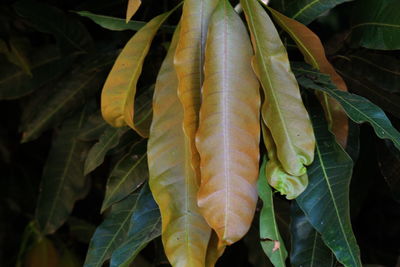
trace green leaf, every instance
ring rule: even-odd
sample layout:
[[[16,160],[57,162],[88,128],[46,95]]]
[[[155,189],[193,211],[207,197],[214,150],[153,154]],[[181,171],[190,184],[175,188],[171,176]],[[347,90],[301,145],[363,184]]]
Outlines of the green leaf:
[[[288,173],[295,176],[302,176],[306,171],[305,165],[309,165],[313,161],[314,153],[314,135],[309,116],[302,101],[298,84],[290,68],[287,52],[272,21],[257,0],[240,0],[250,28],[255,55],[253,62],[253,68],[258,77],[263,88],[265,99],[261,109],[263,121],[270,131],[277,149],[277,157],[282,165],[283,169]]]
[[[277,267],[280,266],[284,267],[287,256],[287,252],[282,238],[279,232],[277,222],[275,217],[275,213],[273,201],[273,194],[271,189],[267,182],[265,170],[267,161],[265,156],[260,169],[260,173],[259,178],[257,184],[258,192],[263,204],[260,215],[260,239],[261,245],[265,253],[269,258],[273,265]]]
[[[338,261],[346,266],[361,267],[360,252],[351,226],[349,202],[349,188],[352,172],[353,164],[351,159],[341,147],[337,144],[333,135],[328,129],[327,123],[325,122],[321,108],[310,108],[312,113],[311,117],[316,135],[316,148],[314,161],[308,168],[309,184],[307,188],[296,200],[300,207],[306,215],[309,222],[321,235],[324,242],[335,254]]]
[[[31,65],[30,61],[28,57],[30,45],[29,39],[23,38],[14,37],[9,40],[8,46],[4,41],[0,39],[0,53],[5,54],[9,62],[13,63],[14,65],[19,66],[22,71],[26,74],[32,77],[31,69]]]
[[[93,46],[93,42],[91,37],[84,25],[80,23],[77,19],[67,15],[62,11],[52,6],[40,2],[29,0],[23,0],[15,3],[14,7],[17,13],[28,21],[30,25],[34,27],[39,31],[51,34],[55,37],[61,50],[65,52],[78,51],[85,52],[89,52]]]
[[[80,242],[87,244],[89,244],[90,240],[94,233],[96,229],[96,226],[84,220],[74,217],[70,216],[68,219],[67,224],[69,228],[70,233],[74,238]]]
[[[372,0],[366,0],[362,1],[357,1],[354,7],[354,12],[351,39],[353,43],[370,49],[389,50],[393,50],[400,49],[400,16],[397,14],[400,9],[400,2],[396,0],[384,0],[380,1]]]
[[[345,2],[353,1],[351,0],[287,0],[289,1],[281,0],[285,1],[284,10],[282,4],[281,6],[277,5],[277,9],[282,12],[286,15],[306,25],[310,23],[323,14],[336,6]]]
[[[99,141],[93,145],[88,154],[85,162],[84,169],[84,175],[88,174],[102,164],[107,153],[113,148],[117,146],[119,142],[121,137],[124,133],[128,131],[127,126],[122,128],[110,128],[106,129],[104,133],[100,137]]]
[[[87,151],[88,147],[86,143],[80,141],[76,138],[84,123],[87,113],[86,109],[64,122],[58,135],[55,137],[45,165],[42,177],[41,188],[36,211],[36,220],[38,221],[39,227],[44,234],[49,234],[53,233],[65,222],[73,208],[75,201],[82,198],[87,192],[88,181],[83,174],[83,158]]]
[[[400,134],[392,125],[390,121],[385,114],[380,108],[361,96],[338,90],[332,83],[329,76],[322,74],[316,70],[305,64],[294,64],[293,70],[295,70],[298,82],[304,87],[328,93],[332,97],[336,99],[341,104],[349,118],[358,123],[368,122],[374,129],[377,136],[383,139],[390,139],[399,150],[400,148]]]
[[[42,108],[35,111],[34,117],[24,125],[21,126],[23,133],[22,142],[27,142],[32,140],[41,135],[41,133],[56,125],[72,112],[80,107],[101,88],[104,81],[104,70],[113,63],[113,56],[109,55],[97,55],[98,59],[97,60],[90,58],[84,65],[78,66],[56,83],[54,90],[55,92],[50,99],[43,99],[44,103],[37,103]]]
[[[106,189],[105,197],[101,208],[101,212],[103,212],[110,206],[116,202],[120,201],[140,186],[148,177],[147,154],[142,152],[143,142],[138,143],[140,144],[135,144],[130,151],[126,154],[117,162],[108,179]]]
[[[92,13],[88,11],[76,11],[76,13],[84,17],[87,17],[100,26],[106,29],[116,31],[131,30],[136,31],[140,30],[143,26],[145,26],[147,22],[143,21],[129,21],[127,24],[124,19],[102,15]],[[163,30],[167,32],[173,32],[175,28],[175,26],[167,25],[162,25],[159,30]]]
[[[58,78],[62,74],[70,67],[75,56],[74,54],[62,57],[54,46],[47,46],[42,49],[38,49],[31,55],[29,59],[31,63],[30,69],[32,76],[28,75],[25,71],[16,66],[2,62],[0,64],[0,99],[7,99],[7,100],[19,98],[27,95],[39,88]]]
[[[138,199],[139,193],[136,192],[120,202],[116,203],[112,208],[109,215],[106,218],[97,228],[91,240],[84,264],[84,267],[101,267],[106,260],[110,258],[113,251],[121,245],[125,240],[129,231],[130,220]]]
[[[321,236],[313,227],[309,222],[306,216],[295,201],[294,203],[293,201],[291,211],[291,238],[292,236],[290,259],[291,265],[295,267],[321,266],[328,267],[335,267],[336,260],[332,252],[323,242]]]
[[[128,267],[142,249],[151,241],[161,235],[161,219],[160,212],[156,203],[154,200],[148,185],[147,182],[141,190],[136,203],[134,209],[130,222],[130,227],[126,241],[112,253],[110,267]]]
[[[98,111],[90,115],[85,123],[85,124],[78,137],[80,140],[85,141],[93,141],[98,140],[103,133],[109,128],[111,128],[104,120],[101,115],[101,113],[99,109]]]

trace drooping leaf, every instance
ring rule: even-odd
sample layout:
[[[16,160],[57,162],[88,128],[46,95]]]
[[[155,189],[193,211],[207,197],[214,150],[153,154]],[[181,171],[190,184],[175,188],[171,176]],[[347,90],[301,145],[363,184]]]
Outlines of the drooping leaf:
[[[261,111],[263,120],[271,132],[277,148],[277,156],[283,167],[286,172],[292,175],[299,176],[306,172],[304,165],[308,165],[313,161],[314,147],[315,143],[313,131],[308,114],[303,104],[297,82],[291,70],[286,50],[273,23],[265,11],[256,0],[241,0],[242,5],[246,16],[252,37],[253,46],[255,50],[255,57],[253,60],[253,67],[261,83],[264,90],[265,99]]]
[[[72,51],[76,51],[89,52],[93,46],[93,42],[89,33],[83,24],[80,23],[77,19],[67,15],[60,10],[52,6],[40,2],[29,0],[23,0],[15,3],[14,7],[18,14],[27,20],[31,26],[35,27],[39,31],[51,34],[55,37],[61,50],[68,53]]]
[[[94,113],[89,116],[88,117],[78,137],[78,139],[82,140],[83,141],[95,141],[99,139],[101,135],[105,132],[106,129],[111,128],[104,120],[101,115],[100,109]]]
[[[351,1],[353,0],[278,0],[286,3],[282,6],[283,5],[276,5],[277,8],[287,16],[292,18],[306,25],[310,23],[323,14],[336,6],[345,2]]]
[[[68,56],[61,57],[58,50],[52,46],[47,46],[42,49],[35,50],[35,52],[29,57],[31,64],[30,69],[32,76],[29,75],[19,68],[10,64],[2,63],[0,65],[0,99],[16,99],[27,95],[31,93],[35,90],[45,85],[49,82],[56,79],[70,67],[74,55],[72,54]]]
[[[113,205],[109,215],[105,219],[97,228],[91,240],[84,264],[84,267],[101,267],[106,260],[110,258],[114,250],[124,243],[129,230],[131,217],[136,205],[138,199],[139,193],[135,192],[123,200]]]
[[[104,119],[110,124],[115,127],[121,127],[127,125],[139,133],[143,138],[148,136],[143,132],[142,129],[135,126],[135,120],[134,116],[135,110],[134,106],[137,82],[141,73],[144,60],[149,50],[152,41],[158,29],[175,9],[155,17],[149,22],[130,39],[116,60],[103,88],[101,99],[101,108]]]
[[[141,147],[143,142],[138,143],[140,144],[135,144],[128,153],[117,162],[110,175],[107,182],[105,197],[102,205],[101,212],[105,211],[108,207],[124,198],[140,186],[148,177],[148,169],[146,157],[147,155],[141,151]]]
[[[113,252],[110,264],[111,267],[128,267],[142,249],[152,240],[161,235],[161,220],[159,208],[154,200],[148,185],[147,182],[141,190],[136,203],[130,222],[129,231],[125,242]]]
[[[307,217],[299,207],[296,202],[293,201],[291,211],[291,232],[292,240],[291,245],[290,262],[292,266],[297,267],[321,266],[334,267],[336,262],[334,255],[328,247],[324,243],[320,235],[308,221]]]
[[[80,242],[87,244],[89,244],[90,241],[96,229],[96,226],[84,220],[71,216],[68,219],[67,224],[69,228],[69,231],[71,235],[72,236]]]
[[[230,245],[241,239],[249,229],[254,215],[257,199],[256,184],[258,173],[259,151],[259,110],[260,104],[259,85],[250,65],[252,54],[251,43],[244,25],[240,18],[227,0],[220,0],[211,18],[208,34],[204,68],[205,72],[205,78],[202,90],[202,99],[199,128],[196,137],[196,144],[200,157],[201,183],[198,195],[198,204],[205,219],[218,235],[220,242],[225,245]]]
[[[139,8],[141,4],[141,0],[128,0],[128,5],[126,15],[126,23],[128,23]]]
[[[198,186],[194,172],[190,164],[191,156],[182,127],[183,119],[183,109],[177,95],[178,82],[173,63],[173,59],[179,35],[179,29],[177,29],[166,57],[159,72],[155,88],[153,103],[153,117],[147,151],[149,170],[149,184],[154,197],[159,206],[162,219],[162,239],[165,253],[172,266],[204,266],[206,252],[211,230],[200,214],[197,205],[197,196]]]
[[[74,202],[83,197],[87,192],[88,181],[83,174],[83,158],[87,152],[88,146],[87,144],[77,139],[79,131],[82,127],[87,115],[87,109],[85,109],[63,123],[60,131],[54,140],[45,165],[42,177],[41,188],[36,211],[36,219],[43,234],[49,234],[53,233],[65,222],[73,208]]]
[[[344,81],[337,73],[326,57],[323,45],[317,35],[304,25],[279,13],[271,8],[268,8],[276,21],[291,37],[296,43],[304,57],[305,61],[323,73],[328,74],[339,89],[343,91],[347,91],[347,87]],[[348,118],[338,102],[332,98],[329,98],[327,94],[320,93],[318,96],[323,107],[330,127],[335,135],[338,142],[344,147],[346,147],[348,132]]]
[[[268,161],[266,164],[265,173],[265,177],[270,185],[280,192],[281,194],[286,196],[287,199],[294,199],[304,191],[308,184],[308,178],[306,173],[300,176],[297,176],[289,174],[283,169],[282,165],[279,161],[276,154],[277,149],[272,137],[270,130],[263,124],[262,125],[263,140],[268,153]]]
[[[266,167],[267,161],[265,157],[261,166],[259,178],[257,183],[258,193],[263,203],[263,206],[260,215],[260,242],[263,249],[266,254],[275,267],[281,266],[285,267],[285,261],[287,257],[287,252],[282,238],[279,232],[277,222],[275,218],[275,213],[273,201],[273,194],[271,189],[267,182],[266,175]]]
[[[30,44],[28,39],[22,38],[11,38],[8,43],[8,45],[2,40],[0,38],[0,52],[6,55],[8,61],[19,67],[24,73],[32,77],[31,69],[31,65],[30,61],[28,57],[29,49]]]
[[[95,55],[99,58],[96,60],[90,58],[90,62],[77,67],[57,82],[54,89],[54,94],[50,96],[50,99],[43,98],[44,103],[39,103],[37,104],[43,108],[34,112],[33,117],[22,126],[21,129],[23,131],[22,142],[28,142],[38,137],[43,132],[56,125],[68,115],[83,105],[87,99],[97,92],[103,83],[104,79],[104,72],[112,63],[114,56],[109,54],[103,56]]]
[[[400,49],[400,18],[398,15],[398,10],[400,10],[400,2],[396,0],[386,0],[382,1],[367,0],[360,2],[359,0],[354,7],[355,12],[354,13],[351,38],[352,42],[356,44],[370,49],[387,50],[393,50]]]
[[[322,74],[305,64],[296,64],[293,68],[296,73],[297,79],[301,85],[306,88],[317,90],[328,93],[328,94],[336,99],[343,107],[350,119],[358,123],[368,122],[374,129],[377,136],[383,139],[388,139],[393,142],[397,149],[400,149],[400,134],[392,125],[390,121],[382,110],[368,100],[360,96],[338,90],[332,83],[329,76]]]
[[[98,142],[93,145],[89,152],[85,161],[84,168],[84,175],[88,174],[98,167],[98,166],[102,164],[107,153],[113,148],[118,145],[121,137],[129,128],[124,127],[122,128],[110,128],[106,129],[100,137]]]
[[[174,59],[174,65],[178,79],[178,95],[183,107],[183,127],[186,140],[185,142],[189,145],[188,149],[191,154],[191,164],[198,183],[200,183],[199,156],[195,144],[195,136],[198,126],[198,114],[200,109],[201,89],[204,79],[204,75],[203,71],[206,39],[210,16],[218,2],[213,0],[185,0],[183,7],[183,12],[181,18],[181,31]]]
[[[145,26],[147,22],[141,21],[132,21],[132,20],[127,23],[126,23],[124,19],[102,15],[91,13],[93,12],[85,11],[77,11],[76,13],[84,17],[86,17],[90,19],[97,24],[106,29],[117,31],[130,30],[137,31],[144,27]],[[175,27],[170,25],[161,25],[160,30],[163,30],[169,32],[173,32],[175,29]]]
[[[350,266],[361,267],[360,252],[351,226],[349,202],[349,189],[352,172],[353,164],[351,159],[341,147],[335,141],[334,136],[330,133],[328,129],[320,108],[311,107],[312,116],[311,116],[316,136],[316,149],[314,162],[308,168],[309,185],[306,189],[296,200],[301,209],[305,214],[310,223],[321,235],[324,242],[334,253],[338,261],[345,266]]]
[[[215,231],[212,230],[210,239],[208,245],[206,256],[206,260],[205,265],[207,267],[214,267],[219,258],[221,257],[225,250],[226,246],[226,245],[220,243],[219,240],[218,236]]]

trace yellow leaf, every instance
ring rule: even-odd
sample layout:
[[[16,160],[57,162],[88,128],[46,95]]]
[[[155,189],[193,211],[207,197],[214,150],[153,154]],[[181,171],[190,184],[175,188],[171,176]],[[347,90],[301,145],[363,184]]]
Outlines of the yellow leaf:
[[[226,247],[227,246],[219,242],[219,240],[218,235],[214,232],[216,231],[212,231],[210,239],[208,246],[206,258],[206,267],[214,267],[216,263],[219,258],[223,253]]]
[[[306,188],[308,184],[308,179],[307,174],[304,174],[299,177],[291,175],[285,172],[281,164],[277,158],[276,151],[276,145],[275,145],[270,132],[266,126],[262,124],[263,139],[268,153],[268,160],[265,171],[268,183],[283,195],[285,195],[288,200],[294,199],[302,193]]]
[[[262,116],[265,123],[271,132],[272,136],[277,148],[277,157],[282,165],[284,170],[288,173],[295,176],[300,176],[306,172],[304,165],[309,165],[313,161],[314,155],[315,139],[309,116],[303,104],[297,82],[291,70],[286,50],[281,41],[278,33],[273,23],[265,11],[256,0],[241,0],[242,6],[246,16],[252,37],[253,46],[255,50],[255,57],[253,60],[253,67],[261,83],[264,90],[265,100],[262,106]]]
[[[209,20],[211,14],[214,9],[217,2],[216,0],[184,0],[183,11],[181,19],[181,31],[174,59],[174,63],[178,78],[178,95],[183,107],[184,116],[183,129],[188,142],[192,160],[191,164],[199,183],[200,178],[199,169],[199,156],[195,146],[195,136],[198,126],[198,114],[200,106],[201,93],[201,89],[203,82],[203,71],[205,44]]]
[[[128,3],[126,17],[126,23],[128,23],[139,8],[141,4],[141,0],[129,0]]]
[[[276,21],[293,39],[304,56],[306,62],[323,73],[330,75],[333,82],[340,90],[347,91],[347,87],[344,81],[335,70],[326,57],[323,45],[317,35],[306,26],[295,20],[287,17],[272,8],[268,7]],[[346,114],[338,102],[325,94],[317,94],[322,104],[329,124],[336,137],[337,141],[344,147],[346,147],[348,132],[348,120]]]
[[[254,215],[257,199],[256,183],[258,174],[259,152],[259,110],[260,106],[259,85],[251,67],[252,47],[245,26],[241,20],[227,0],[220,0],[212,16],[208,33],[205,66],[205,79],[202,91],[202,103],[200,113],[200,123],[196,139],[196,144],[200,155],[201,183],[198,196],[198,204],[203,215],[209,224],[216,232],[222,245],[229,245],[241,239],[248,231]]]
[[[136,88],[137,82],[141,73],[144,60],[149,50],[152,41],[158,29],[161,25],[175,9],[170,11],[156,17],[149,22],[130,39],[118,57],[106,81],[102,91],[101,100],[101,107],[103,118],[111,125],[115,127],[121,127],[127,125],[144,137],[148,137],[148,129],[139,127],[136,127],[134,117],[134,101],[136,93]]]
[[[183,109],[177,95],[178,80],[172,63],[178,37],[178,30],[174,36],[168,53],[158,74],[153,101],[153,117],[148,144],[149,181],[151,190],[155,199],[159,206],[162,219],[162,238],[166,255],[173,266],[181,266],[204,267],[208,242],[211,233],[211,229],[201,215],[197,206],[196,201],[198,186],[194,171],[191,166],[191,154],[182,129],[183,117]]]

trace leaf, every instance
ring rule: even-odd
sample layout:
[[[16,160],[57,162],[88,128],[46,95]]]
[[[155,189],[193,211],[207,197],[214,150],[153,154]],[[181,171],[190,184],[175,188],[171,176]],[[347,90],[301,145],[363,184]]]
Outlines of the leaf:
[[[142,69],[143,62],[149,50],[152,41],[158,29],[161,25],[175,9],[170,11],[156,17],[149,22],[130,39],[116,60],[103,88],[101,99],[101,108],[104,119],[111,125],[115,127],[120,127],[128,125],[142,136],[146,137],[141,128],[135,127],[134,112],[134,106],[137,82]]]
[[[37,267],[35,266],[47,267],[58,266],[59,262],[59,256],[57,251],[52,242],[48,239],[43,237],[43,238],[34,244],[31,250],[27,253],[24,266],[29,267]]]
[[[138,199],[139,193],[134,193],[120,202],[116,203],[112,208],[109,215],[97,228],[90,242],[84,265],[84,267],[101,267],[106,260],[110,258],[114,250],[118,248],[126,239],[129,230],[130,220]]]
[[[212,230],[210,239],[208,245],[206,256],[206,261],[205,266],[208,267],[214,267],[219,258],[223,255],[224,251],[225,251],[226,245],[219,242],[219,240],[218,236],[215,231]]]
[[[250,63],[252,55],[251,43],[243,23],[227,0],[220,0],[211,18],[208,34],[204,68],[205,72],[205,78],[202,90],[202,99],[199,128],[196,137],[196,144],[201,160],[201,183],[198,194],[198,204],[203,215],[209,225],[216,231],[221,244],[230,245],[241,239],[249,229],[254,215],[257,199],[256,184],[258,173],[259,149],[259,115],[260,99],[257,79],[252,71]]]
[[[78,139],[84,141],[94,141],[98,140],[103,133],[108,129],[111,128],[102,118],[100,110],[99,110],[89,116],[84,126],[80,132]]]
[[[95,225],[92,224],[84,220],[74,217],[70,216],[68,219],[67,224],[68,225],[70,234],[78,241],[87,244],[89,244],[90,240],[94,233],[96,229]]]
[[[142,249],[151,241],[161,235],[161,221],[160,212],[156,203],[154,200],[148,185],[147,182],[141,190],[134,208],[130,222],[130,226],[127,238],[124,243],[113,252],[110,265],[112,267],[128,267]]]
[[[21,69],[13,65],[2,63],[0,65],[0,99],[5,100],[9,100],[19,98],[27,95],[39,88],[56,79],[68,69],[71,65],[72,61],[75,56],[74,54],[62,57],[59,53],[58,49],[52,46],[47,46],[42,49],[38,49],[29,57],[30,63],[30,70],[33,76],[30,76]]]
[[[393,0],[380,1],[368,0],[360,2],[356,2],[352,26],[351,41],[355,44],[371,49],[388,50],[393,50],[400,49],[400,18],[397,11],[400,9],[400,5],[399,1]]]
[[[273,141],[271,133],[263,123],[262,126],[263,140],[268,153],[268,161],[266,164],[265,172],[265,176],[269,184],[283,195],[285,195],[288,200],[294,199],[298,196],[304,191],[308,184],[308,178],[306,173],[300,176],[296,176],[288,174],[283,168],[277,157],[276,153],[277,149]]]
[[[197,183],[200,183],[199,157],[195,143],[195,137],[199,121],[198,113],[199,114],[201,98],[201,89],[204,79],[203,69],[204,65],[205,48],[207,33],[210,17],[218,1],[210,0],[185,0],[183,7],[183,12],[181,18],[181,31],[174,59],[174,65],[178,79],[178,96],[183,108],[183,126],[186,142],[189,146],[188,148],[191,155],[191,160],[190,164],[193,168]]]
[[[327,12],[336,6],[343,3],[348,2],[353,0],[289,0],[285,5],[285,10],[280,10],[289,17],[290,17],[306,25],[310,23],[320,16],[324,13]]]
[[[16,37],[9,39],[9,45],[10,49],[8,49],[7,44],[2,40],[0,40],[0,53],[4,53],[10,62],[20,67],[23,72],[28,75],[32,77],[30,62],[28,57],[27,56],[30,45],[30,43],[28,39],[22,38],[14,38]]]
[[[87,192],[88,181],[83,174],[83,159],[89,146],[85,143],[80,141],[76,138],[84,122],[87,115],[87,110],[86,109],[64,122],[58,135],[55,137],[44,168],[40,187],[41,189],[36,210],[36,219],[43,234],[53,234],[67,219],[72,210],[74,204],[77,200],[82,198]]]
[[[304,25],[279,13],[271,8],[268,8],[276,21],[291,37],[296,43],[304,57],[305,61],[323,73],[328,74],[339,89],[343,91],[347,91],[347,87],[344,81],[337,73],[326,57],[323,46],[318,36]],[[346,148],[348,132],[349,129],[347,116],[337,101],[329,97],[325,94],[319,94],[318,96],[323,107],[330,127],[335,135],[337,140],[342,146]]]
[[[316,149],[314,162],[308,168],[309,185],[306,189],[296,200],[296,201],[306,216],[311,225],[320,233],[324,242],[335,254],[337,260],[345,266],[361,266],[360,253],[354,234],[351,227],[349,203],[349,188],[352,172],[353,164],[351,159],[341,147],[335,141],[334,137],[329,131],[319,108],[311,108],[312,116],[311,116],[316,136]],[[345,94],[349,94],[341,91],[337,91]]]
[[[325,92],[336,99],[343,107],[350,119],[357,123],[368,122],[373,128],[378,137],[391,140],[393,142],[397,149],[400,149],[400,134],[392,125],[390,121],[382,110],[377,106],[376,106],[368,100],[360,96],[339,90],[333,85],[328,76],[324,75],[304,64],[299,64],[292,68],[296,71],[296,75],[299,82],[303,87],[320,91]],[[312,80],[307,77],[312,77]]]
[[[99,58],[96,60],[91,60],[89,64],[85,64],[77,67],[57,82],[54,89],[55,92],[50,99],[42,99],[46,102],[37,104],[43,107],[35,112],[34,117],[21,127],[23,132],[22,138],[22,142],[28,142],[38,137],[46,130],[56,125],[71,113],[80,107],[94,94],[98,91],[104,80],[104,69],[108,67],[112,62],[113,56],[109,55],[95,55]]]
[[[265,157],[261,166],[260,173],[257,184],[258,193],[263,203],[260,215],[260,242],[263,249],[265,253],[273,264],[275,266],[281,266],[285,267],[285,261],[287,257],[287,252],[282,238],[279,232],[277,222],[275,218],[275,214],[273,200],[273,195],[272,191],[267,182],[266,175],[266,167],[267,161]]]
[[[90,19],[97,24],[106,29],[116,31],[130,30],[137,31],[139,30],[146,25],[147,22],[141,21],[129,21],[127,24],[124,19],[97,14],[87,11],[76,11],[76,13],[84,17],[86,17]],[[168,25],[162,25],[159,30],[163,30],[167,32],[173,32],[175,28],[174,26]]]
[[[109,207],[113,204],[121,200],[139,187],[148,177],[148,167],[146,159],[147,155],[138,151],[143,146],[139,143],[138,145],[134,145],[131,150],[118,161],[112,171],[107,181],[106,191],[104,200],[101,208],[101,212],[103,212]]]
[[[119,142],[122,135],[129,129],[125,127],[117,129],[115,128],[110,128],[106,129],[104,133],[100,137],[99,141],[93,145],[89,152],[85,161],[84,168],[84,175],[88,174],[94,170],[103,163],[105,157],[108,152],[113,148],[117,146]]]
[[[255,57],[253,60],[253,67],[259,79],[264,90],[265,99],[261,110],[262,118],[272,135],[277,148],[277,156],[285,171],[291,175],[300,176],[306,172],[304,165],[309,165],[313,161],[315,141],[313,131],[308,114],[303,104],[298,85],[294,76],[290,69],[287,53],[280,39],[277,31],[267,14],[256,0],[241,0],[242,4],[250,30],[255,51]]]
[[[67,15],[60,10],[52,6],[40,2],[29,0],[23,0],[15,3],[14,8],[19,15],[27,19],[28,23],[39,31],[51,34],[55,37],[61,50],[68,53],[74,51],[89,52],[93,46],[93,42],[91,37],[85,26],[76,19]]]
[[[292,247],[290,255],[290,264],[295,267],[305,266],[303,267],[314,266],[319,266],[334,267],[336,262],[334,255],[324,243],[320,235],[308,221],[306,216],[299,207],[296,202],[293,201],[291,211],[291,219]]]
[[[126,16],[126,23],[128,23],[139,8],[141,4],[141,0],[128,0],[128,4]]]
[[[149,185],[155,200],[159,205],[162,221],[162,239],[165,253],[172,266],[197,266],[201,267],[205,265],[206,252],[211,230],[199,212],[196,199],[198,187],[195,175],[190,163],[190,155],[182,127],[183,117],[183,110],[177,95],[178,82],[173,63],[175,50],[179,35],[179,29],[176,30],[167,55],[161,67],[156,83],[153,102],[153,117],[147,151],[149,172]]]

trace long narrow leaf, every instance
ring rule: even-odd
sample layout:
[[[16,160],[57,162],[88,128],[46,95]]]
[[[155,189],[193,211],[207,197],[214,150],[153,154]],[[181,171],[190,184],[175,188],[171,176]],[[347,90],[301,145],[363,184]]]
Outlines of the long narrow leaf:
[[[250,30],[255,51],[255,57],[253,61],[253,67],[261,83],[264,90],[265,99],[262,108],[262,116],[265,123],[270,130],[277,148],[277,156],[286,172],[296,176],[300,176],[306,172],[304,165],[309,165],[313,161],[315,141],[313,131],[308,114],[303,104],[297,82],[291,70],[286,50],[273,23],[261,5],[255,0],[241,0],[242,4]]]
[[[186,266],[201,267],[205,265],[206,252],[211,230],[200,214],[197,206],[196,199],[198,188],[196,177],[191,165],[191,156],[182,127],[183,119],[183,109],[177,95],[178,80],[173,65],[173,59],[179,33],[177,29],[166,57],[159,72],[155,88],[153,104],[153,118],[148,145],[149,183],[154,197],[159,206],[162,219],[162,239],[166,255],[172,266]]]
[[[133,16],[137,11],[139,8],[141,4],[141,0],[129,0],[128,3],[126,15],[126,23],[128,23]]]
[[[400,134],[392,125],[390,121],[381,109],[363,97],[350,93],[338,90],[327,75],[322,74],[316,70],[313,69],[305,64],[299,64],[294,67],[298,81],[304,87],[324,92],[335,98],[343,107],[350,119],[358,123],[368,122],[374,129],[377,136],[383,139],[388,139],[392,141],[396,147],[396,148],[400,150]]]
[[[161,221],[160,212],[157,205],[152,196],[151,192],[147,183],[146,183],[141,190],[136,203],[130,222],[129,232],[125,242],[113,252],[110,265],[112,267],[128,267],[142,249],[151,241],[161,235]]]
[[[307,188],[296,200],[300,207],[306,215],[308,220],[311,224],[321,235],[324,242],[335,254],[337,260],[345,266],[361,267],[360,252],[351,226],[349,202],[349,188],[353,165],[352,160],[335,140],[333,135],[328,130],[327,125],[319,108],[311,108],[313,125],[316,133],[316,156],[312,165],[308,168],[309,184]]]
[[[64,122],[60,132],[55,138],[44,169],[41,184],[41,190],[36,211],[36,217],[39,227],[44,234],[49,234],[53,233],[65,222],[73,208],[75,201],[81,198],[86,194],[88,181],[83,174],[83,162],[82,157],[87,153],[88,145],[77,139],[80,130],[83,126],[87,113],[86,109]]]
[[[273,201],[273,194],[271,189],[267,182],[266,175],[266,160],[265,157],[261,166],[259,178],[257,183],[258,193],[263,203],[260,215],[260,239],[261,245],[264,251],[274,266],[279,267],[277,266],[285,267],[285,261],[287,257],[287,252],[282,238],[279,232],[278,226],[275,217],[275,213]]]
[[[337,73],[326,57],[323,46],[317,35],[304,25],[294,20],[287,17],[271,8],[268,8],[276,21],[292,38],[296,43],[298,47],[305,59],[305,61],[323,73],[328,74],[339,89],[343,91],[347,91],[347,87],[344,81]],[[319,94],[318,96],[322,104],[329,124],[339,143],[344,147],[346,147],[348,132],[349,129],[347,116],[337,101],[325,94]]]
[[[216,232],[222,244],[230,245],[242,238],[249,229],[254,215],[257,200],[256,183],[258,175],[259,149],[259,110],[260,104],[259,85],[251,67],[251,60],[252,54],[251,43],[243,23],[227,0],[220,0],[211,18],[207,41],[205,68],[205,79],[202,90],[202,101],[200,113],[200,124],[196,137],[196,143],[201,159],[201,183],[198,195],[198,204],[203,215],[209,224]]]
[[[134,106],[137,82],[141,73],[144,60],[150,48],[151,43],[158,30],[161,25],[169,16],[175,10],[171,10],[154,18],[148,23],[130,39],[118,57],[104,85],[101,98],[101,108],[104,119],[110,124],[115,127],[121,127],[127,125],[144,137],[148,137],[148,132],[144,129],[136,127],[134,117],[135,110]]]
[[[306,216],[297,204],[297,203],[293,201],[291,211],[291,233],[292,239],[291,246],[290,261],[292,266],[297,267],[319,266],[334,267],[336,262],[334,255],[328,247],[324,243],[320,235],[308,221]]]

